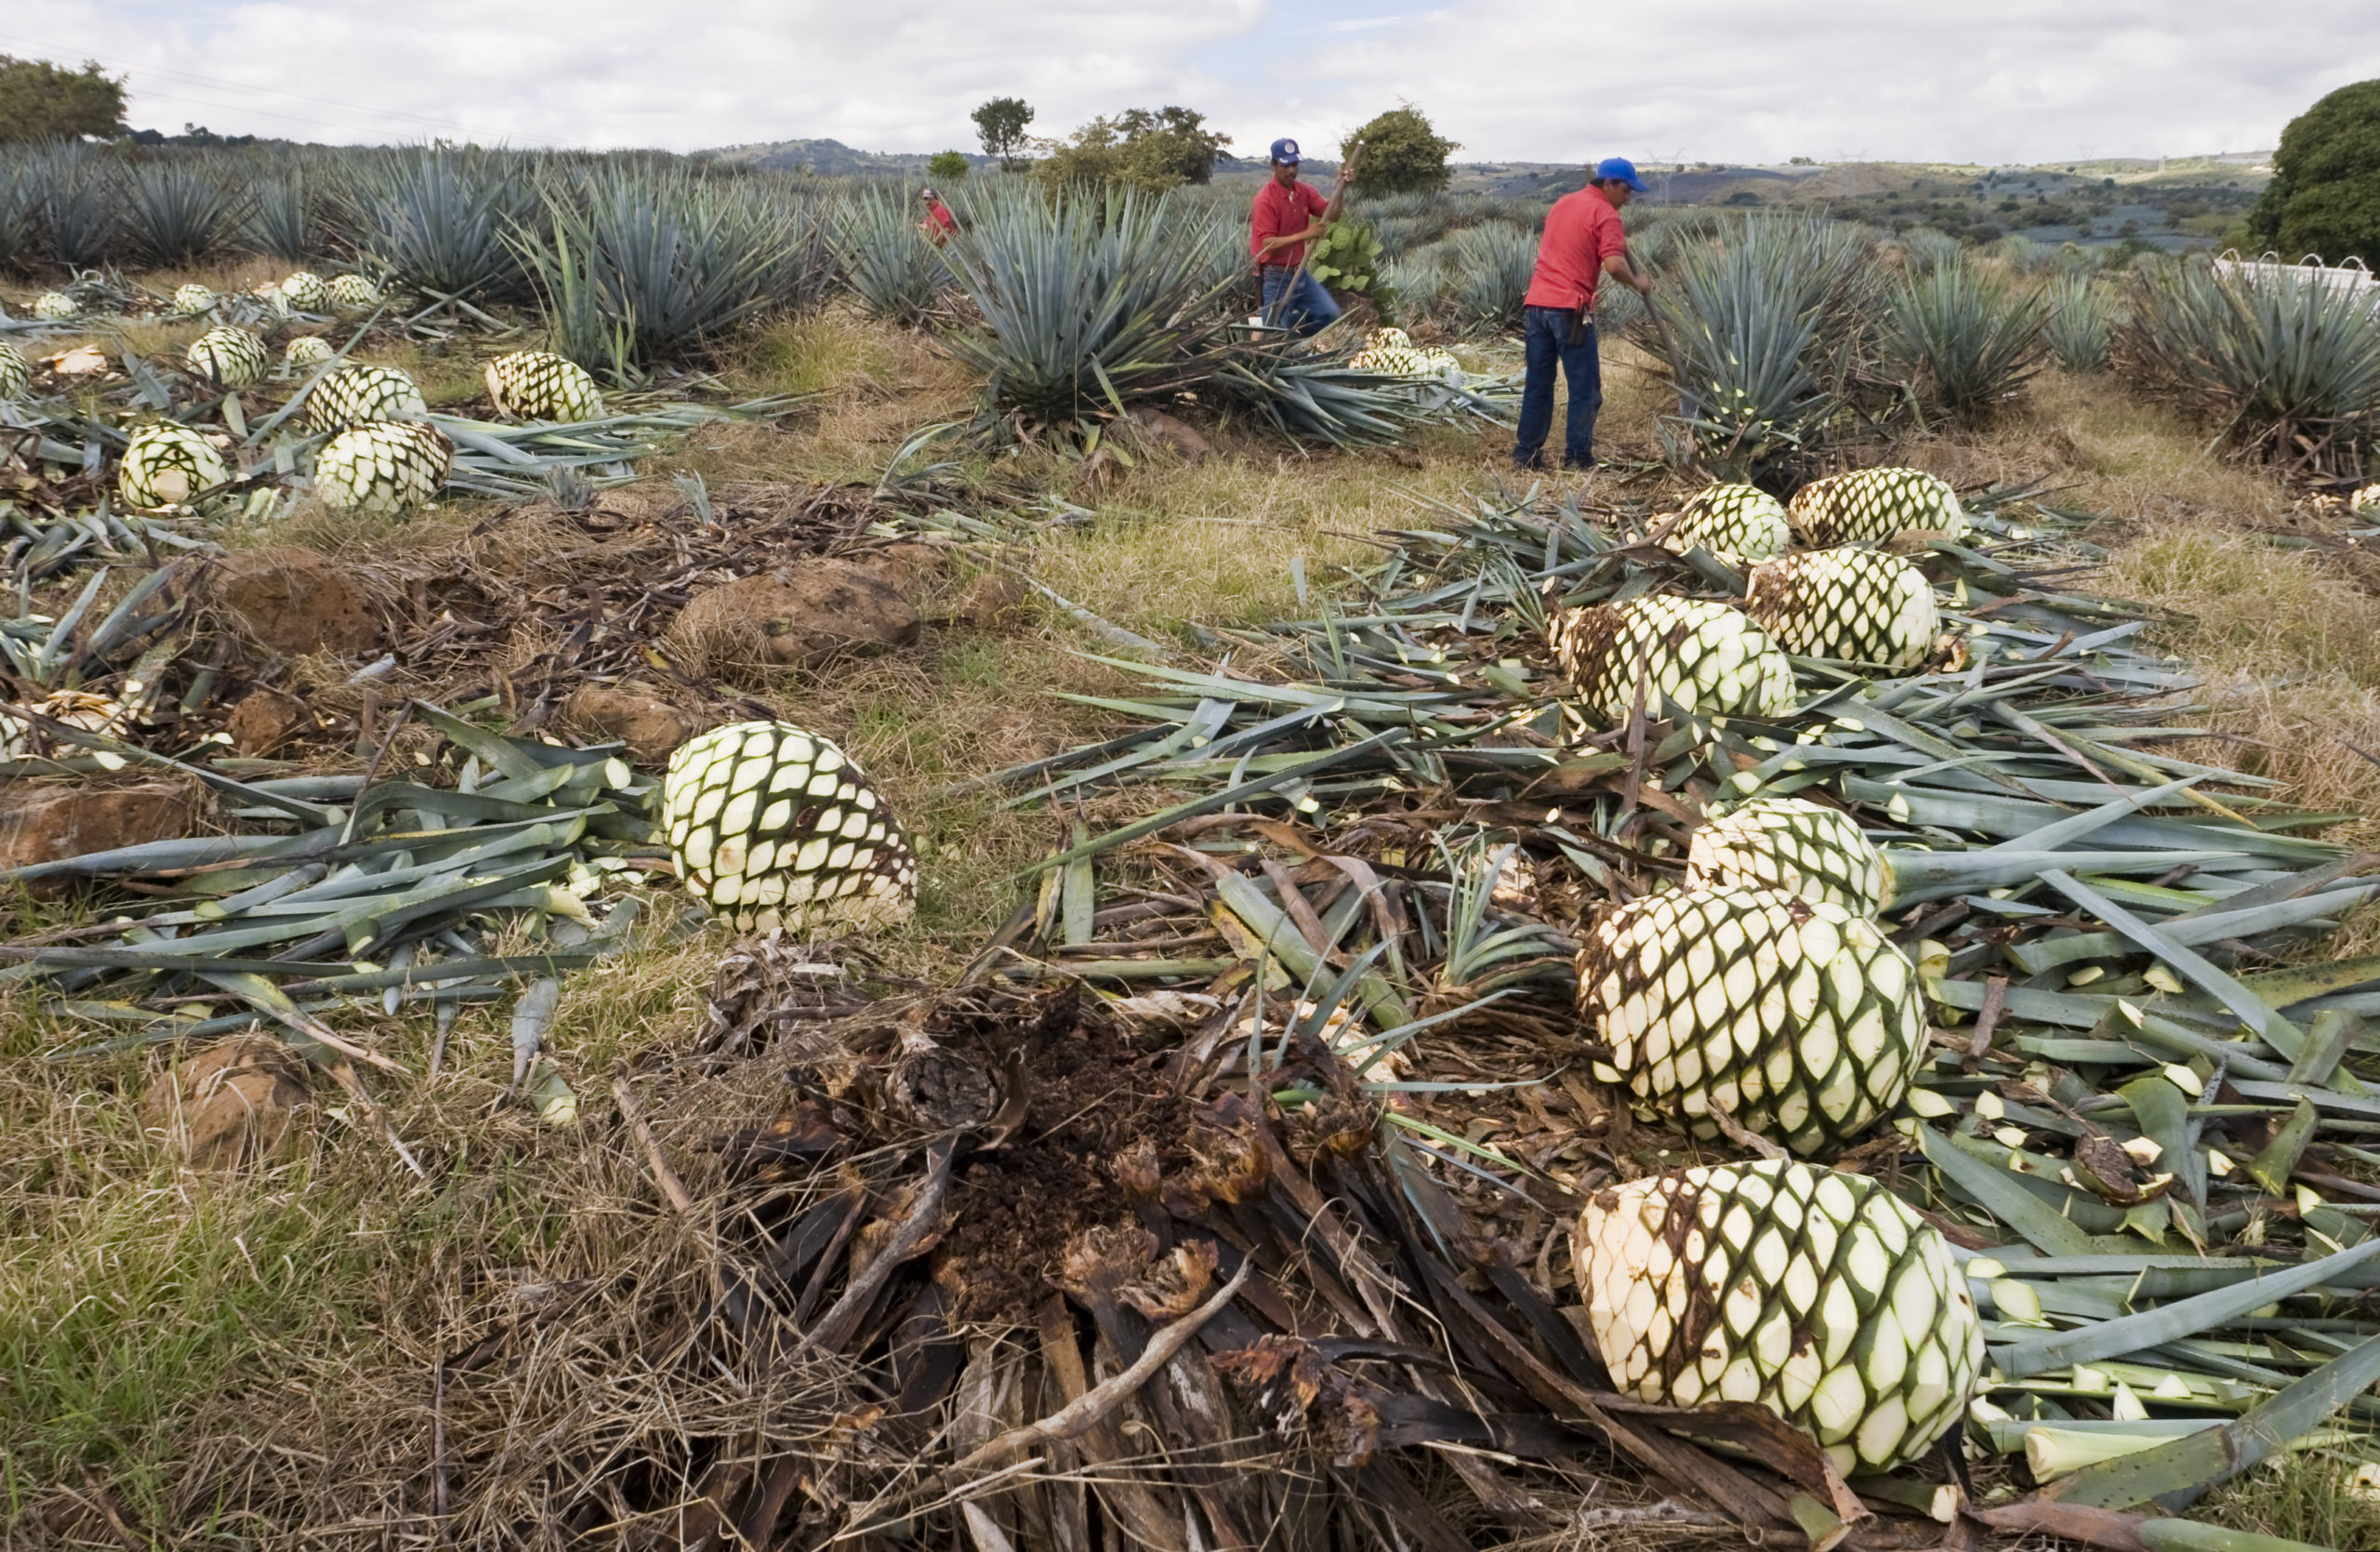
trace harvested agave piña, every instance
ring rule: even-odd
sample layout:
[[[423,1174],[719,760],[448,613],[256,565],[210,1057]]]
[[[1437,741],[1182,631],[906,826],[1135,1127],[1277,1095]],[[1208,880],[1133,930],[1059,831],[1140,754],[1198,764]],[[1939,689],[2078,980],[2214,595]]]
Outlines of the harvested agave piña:
[[[439,430],[423,422],[365,422],[335,433],[317,453],[313,476],[316,494],[335,511],[394,514],[426,504],[434,497],[451,468],[452,444]]]
[[[195,494],[227,481],[230,471],[217,448],[202,434],[178,423],[166,422],[137,430],[130,436],[119,467],[117,485],[120,497],[132,509],[150,511],[186,504]]]
[[[483,374],[490,396],[499,412],[525,419],[573,422],[595,419],[604,412],[601,392],[592,377],[574,362],[549,352],[519,352],[496,358],[488,364]]]
[[[188,316],[207,312],[216,306],[218,298],[208,286],[196,283],[187,283],[177,287],[172,296],[171,304],[172,311],[176,315]]]
[[[1782,553],[1790,544],[1791,537],[1785,507],[1767,492],[1745,484],[1720,484],[1706,487],[1683,504],[1664,541],[1669,548],[1683,551],[1698,545],[1730,562],[1759,562]],[[1653,525],[1660,528],[1662,520],[1655,519]]]
[[[861,770],[833,742],[788,723],[751,721],[720,727],[681,745],[669,760],[662,793],[662,825],[686,887],[738,930],[806,932],[820,927],[878,928],[905,921],[915,911],[916,863],[901,830]]]
[[[1917,567],[1902,558],[1875,550],[1846,547],[1784,556],[1761,564],[1751,573],[1744,609],[1787,651],[1802,656],[1846,660],[1893,669],[1917,668],[1930,656],[1941,627],[1931,584]]]
[[[1701,888],[1742,887],[1770,889],[1810,901],[1836,905],[1858,916],[1875,917],[1891,899],[1893,874],[1885,857],[1849,816],[1837,809],[1795,797],[1752,798],[1711,816],[1692,832],[1687,863],[1687,884]]]
[[[426,402],[411,378],[397,368],[350,364],[337,369],[314,386],[308,397],[306,413],[309,431],[319,434],[371,421],[418,419],[427,415]]]
[[[1853,471],[1816,480],[1796,493],[1788,507],[1792,525],[1805,544],[1819,550],[1847,544],[1875,544],[1910,531],[1935,532],[1953,539],[1964,534],[1967,523],[1954,491],[1945,481],[1921,471],[1903,468],[1878,468]]]
[[[185,365],[193,375],[220,387],[250,386],[261,379],[270,359],[265,345],[258,337],[244,329],[221,325],[204,332],[185,352]]]
[[[333,359],[337,352],[328,341],[317,336],[302,335],[292,338],[284,346],[284,362],[293,368],[315,366]]]
[[[325,285],[320,276],[311,272],[300,271],[291,273],[280,283],[278,295],[290,311],[318,312],[326,307],[328,300]]]
[[[1659,716],[1667,703],[1705,714],[1774,717],[1790,710],[1796,691],[1790,664],[1765,631],[1743,612],[1725,604],[1652,594],[1617,604],[1603,604],[1561,611],[1548,629],[1554,657],[1589,706],[1609,718],[1629,716],[1641,690],[1646,713]]]
[[[1807,1156],[1831,1149],[1858,1134],[1892,1108],[1907,1088],[1926,1033],[1914,966],[1874,923],[1834,904],[1808,901],[1775,889],[1693,886],[1608,907],[1588,925],[1576,961],[1579,1012],[1613,1054],[1593,1069],[1598,1081],[1625,1085],[1641,1118],[1682,1117],[1699,1137],[1719,1136],[1712,1110],[1727,1110],[1740,1125]]]
[[[31,363],[17,347],[6,341],[0,341],[0,403],[21,399],[29,394],[32,377]]]
[[[1695,1168],[1613,1186],[1592,1197],[1571,1237],[1575,1269],[1593,1338],[1617,1386],[1645,1400],[1684,1406],[1717,1401],[1754,1402],[1810,1432],[1843,1473],[1885,1470],[1915,1460],[1961,1417],[1975,1390],[1985,1355],[1981,1322],[1964,1279],[1942,1236],[1877,1182],[1791,1160]]]

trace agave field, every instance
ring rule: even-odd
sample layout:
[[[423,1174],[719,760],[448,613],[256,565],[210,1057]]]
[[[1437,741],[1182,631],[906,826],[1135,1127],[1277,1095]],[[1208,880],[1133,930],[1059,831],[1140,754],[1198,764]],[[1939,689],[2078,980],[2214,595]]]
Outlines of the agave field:
[[[195,1112],[203,1061],[241,1105],[316,1081],[403,1192],[538,1191],[540,1154],[573,1139],[602,1208],[558,1210],[513,1256],[560,1269],[439,1327],[337,1457],[285,1448],[153,1488],[160,1541],[336,1544],[1210,1548],[1710,1543],[1831,1548],[2271,1548],[2210,1521],[2208,1494],[2287,1458],[2377,1479],[2380,959],[2339,947],[2380,880],[2272,777],[2217,763],[2194,672],[2149,644],[2176,621],[2093,590],[2097,519],[2040,485],[1951,486],[1876,456],[1909,436],[1978,433],[2050,366],[2186,405],[2232,453],[2318,487],[2359,483],[2380,417],[2380,322],[2318,285],[2185,262],[2119,278],[1813,218],[1659,212],[1636,236],[1657,291],[1604,314],[1659,382],[1664,460],[1578,485],[1421,496],[1331,577],[1293,572],[1300,617],[1145,637],[1052,591],[1040,564],[1105,518],[1016,472],[1093,463],[1162,407],[1290,464],[1499,424],[1512,403],[1502,347],[1534,255],[1533,207],[1417,198],[1356,206],[1331,251],[1383,312],[1302,343],[1254,327],[1238,209],[1202,191],[1152,199],[994,180],[953,194],[960,230],[929,243],[906,189],[832,186],[677,160],[434,150],[293,155],[32,153],[0,167],[0,259],[32,281],[0,324],[0,512],[8,526],[0,802],[140,807],[141,831],[20,862],[0,979],[48,1040],[30,1060],[99,1082],[144,1059]],[[940,792],[1027,817],[1046,838],[959,952],[917,942],[919,895],[950,862],[842,744],[785,717],[783,690],[846,672],[853,642],[810,645],[790,605],[740,645],[769,671],[722,672],[715,594],[826,577],[897,613],[891,578],[957,566],[1012,580],[1102,678],[1072,701],[1099,732],[1008,768],[939,771]],[[837,486],[652,478],[697,429],[798,427],[807,400],[737,396],[727,362],[761,325],[833,308],[924,338],[973,385],[972,416],[914,428],[881,473]],[[556,1049],[565,993],[694,945],[703,1013],[628,1058]],[[279,649],[229,601],[257,560],[357,593],[352,637]],[[0,1453],[12,1533],[139,1539],[88,1469],[57,1499]],[[511,1080],[467,1126],[430,1121],[472,1009],[507,1030]],[[680,720],[595,738],[582,709],[657,683]],[[144,281],[240,253],[271,256],[278,279],[237,293]],[[303,519],[413,538],[311,563],[275,540]],[[396,362],[463,358],[479,391],[433,404]],[[644,1224],[631,1254],[588,1265],[579,1214]],[[276,1145],[236,1119],[229,1169]]]

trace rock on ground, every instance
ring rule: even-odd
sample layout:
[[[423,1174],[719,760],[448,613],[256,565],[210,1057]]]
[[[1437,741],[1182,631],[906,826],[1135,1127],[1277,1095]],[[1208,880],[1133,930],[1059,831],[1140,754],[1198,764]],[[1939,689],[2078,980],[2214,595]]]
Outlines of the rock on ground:
[[[1149,406],[1143,406],[1132,411],[1132,418],[1140,426],[1146,440],[1177,455],[1186,461],[1195,464],[1203,461],[1211,451],[1211,445],[1200,431],[1178,418]]]
[[[878,651],[914,643],[921,629],[919,614],[900,593],[860,564],[835,559],[818,559],[727,583],[694,596],[671,626],[668,642],[685,667],[698,674],[753,665],[814,667],[843,653]]]
[[[176,783],[146,782],[110,787],[61,786],[20,781],[0,784],[0,868],[22,867],[186,835],[194,824],[198,805],[191,788]]]
[[[582,731],[622,741],[635,759],[651,763],[665,761],[672,749],[697,730],[694,717],[635,685],[616,687],[589,683],[579,686],[564,706],[565,719]]]
[[[384,621],[366,592],[337,562],[295,545],[235,552],[223,558],[209,579],[208,597],[259,644],[275,653],[293,656],[324,653],[344,657],[379,650],[387,641]]]
[[[158,1140],[193,1168],[225,1172],[273,1159],[293,1137],[301,1113],[311,1107],[311,1091],[304,1064],[283,1041],[254,1033],[218,1041],[154,1080],[139,1104],[142,1134]]]
[[[238,754],[245,757],[264,755],[284,744],[312,723],[313,718],[303,701],[293,696],[269,688],[256,688],[235,704],[226,718],[225,727]]]

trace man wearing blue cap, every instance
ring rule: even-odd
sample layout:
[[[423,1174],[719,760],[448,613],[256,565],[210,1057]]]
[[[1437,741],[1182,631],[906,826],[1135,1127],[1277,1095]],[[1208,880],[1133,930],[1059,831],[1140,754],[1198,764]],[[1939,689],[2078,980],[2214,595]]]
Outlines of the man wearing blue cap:
[[[1250,217],[1250,252],[1260,269],[1263,305],[1266,321],[1292,328],[1301,335],[1312,335],[1340,316],[1341,309],[1303,265],[1307,242],[1322,234],[1333,216],[1338,195],[1326,202],[1317,191],[1298,181],[1301,153],[1295,139],[1284,138],[1271,143],[1272,178],[1256,195]]]
[[[1541,467],[1542,449],[1552,428],[1554,366],[1559,362],[1569,391],[1564,466],[1574,469],[1593,468],[1593,432],[1601,401],[1599,353],[1593,322],[1594,298],[1605,274],[1646,296],[1650,284],[1629,266],[1620,210],[1646,188],[1630,160],[1614,157],[1599,163],[1587,187],[1556,202],[1548,213],[1523,313],[1526,377],[1514,458],[1521,468]]]

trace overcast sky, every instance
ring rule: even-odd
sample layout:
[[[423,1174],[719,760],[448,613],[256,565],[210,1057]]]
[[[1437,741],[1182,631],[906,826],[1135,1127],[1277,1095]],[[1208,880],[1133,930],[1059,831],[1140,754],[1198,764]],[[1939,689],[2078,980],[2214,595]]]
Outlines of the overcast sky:
[[[1284,133],[1319,148],[1400,99],[1421,105],[1470,159],[1567,162],[1620,153],[1646,160],[1930,159],[2003,163],[2269,148],[2289,118],[2332,87],[2380,75],[2380,0],[2240,4],[2236,0],[1713,1],[1586,7],[1518,0],[1448,0],[1435,7],[1345,0],[710,0],[698,7],[626,0],[11,0],[0,8],[0,52],[75,63],[91,57],[131,80],[133,125],[346,142],[463,138],[525,145],[701,147],[828,137],[867,151],[975,150],[967,113],[990,95],[1020,95],[1038,108],[1037,134],[1133,105],[1199,108],[1249,155]]]

